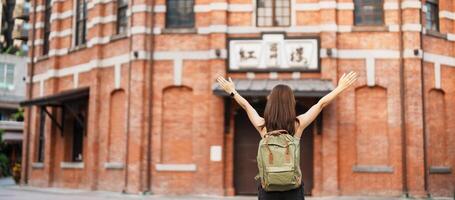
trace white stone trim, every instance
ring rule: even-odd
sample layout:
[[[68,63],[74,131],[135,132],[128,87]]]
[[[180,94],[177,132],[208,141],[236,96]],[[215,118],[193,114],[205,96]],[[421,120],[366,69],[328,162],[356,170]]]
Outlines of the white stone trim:
[[[166,11],[166,5],[160,4],[162,5],[155,5],[154,8],[154,12],[157,13],[165,13]]]
[[[226,33],[228,29],[229,28],[225,25],[211,25],[207,27],[199,27],[197,30],[198,34],[202,34],[219,33]]]
[[[79,73],[74,73],[73,76],[73,88],[78,88],[79,82]]]
[[[61,168],[64,169],[83,169],[84,167],[84,163],[82,162],[61,162],[60,165]]]
[[[388,2],[384,2],[383,7],[384,10],[397,10],[399,9],[399,5],[398,2],[394,2],[386,1]]]
[[[348,10],[354,10],[354,4],[351,2],[342,2],[338,3],[335,1],[319,1],[321,2],[313,3],[298,3],[294,4],[295,10],[298,11],[317,11],[325,9],[329,9]]]
[[[39,4],[41,5],[36,5],[36,9],[35,7],[37,13],[40,12],[44,11],[45,7],[45,5]],[[28,12],[33,13],[35,10],[33,8],[34,5],[32,4],[30,4],[30,11]]]
[[[131,28],[131,34],[150,34],[152,33],[152,29],[148,27],[142,26],[135,26]]]
[[[39,93],[40,97],[44,96],[44,82],[45,81],[41,80],[39,82]],[[38,81],[37,79],[36,83]]]
[[[340,10],[354,10],[354,3],[350,2],[339,2],[337,5],[337,9]]]
[[[338,25],[337,30],[337,32],[352,32],[352,25]]]
[[[116,64],[114,67],[114,85],[115,89],[119,89],[121,86],[121,75],[122,77],[121,70],[121,64]]]
[[[148,5],[144,4],[140,5],[133,5],[131,9],[133,13],[146,12],[152,12],[152,7]]]
[[[87,47],[91,47],[99,44],[106,44],[110,42],[111,40],[111,36],[107,36],[103,37],[97,37],[91,38],[91,39],[87,41]]]
[[[105,4],[110,3],[115,1],[111,0],[91,0],[93,1],[89,1],[87,4],[87,9],[89,10],[93,8],[98,4]]]
[[[44,28],[44,22],[39,22],[35,23],[35,29],[42,28]]]
[[[36,39],[34,43],[34,45],[42,45],[43,43],[43,39]],[[29,43],[29,45],[30,45],[30,44]]]
[[[51,15],[50,20],[52,22],[55,20],[61,20],[72,17],[73,15],[73,11],[71,10],[66,10],[68,11],[61,12],[57,12],[56,14],[54,11]]]
[[[445,18],[451,20],[455,20],[455,13],[450,11],[444,10],[440,11],[439,12],[439,18]]]
[[[399,32],[400,30],[400,26],[396,24],[390,24],[392,25],[388,25],[388,30],[391,32]]]
[[[49,36],[49,40],[50,40],[55,37],[62,37],[71,36],[72,34],[72,29],[64,29],[66,30],[58,31],[54,31],[50,32]]]
[[[158,51],[154,52],[153,57],[156,60],[170,60],[181,59],[186,60],[184,59],[195,60],[202,60],[217,59],[217,57],[215,54],[215,50],[209,50],[207,51]],[[221,49],[220,48],[221,52],[220,58],[224,59],[227,58],[227,50],[225,49]]]
[[[105,162],[104,164],[104,168],[109,169],[122,169],[124,168],[124,164],[121,162]]]
[[[223,2],[212,2],[214,3],[204,4],[196,4],[194,7],[194,12],[197,13],[202,13],[215,11],[219,11],[240,12],[254,12],[254,5],[250,4],[230,4]],[[165,4],[161,4],[159,5],[155,5],[153,9],[155,13],[165,13],[166,11],[166,6]]]
[[[253,72],[247,72],[246,75],[247,79],[254,79],[255,77],[255,73]]]
[[[155,167],[156,171],[174,171],[189,172],[193,172],[197,170],[197,165],[195,164],[156,164]]]
[[[447,33],[447,39],[450,41],[455,41],[455,34]]]
[[[414,56],[414,49],[404,49],[403,53],[403,57],[406,58],[422,58],[422,52],[424,52],[420,49],[418,49],[418,53],[417,57],[415,54]]]
[[[442,55],[435,54],[431,53],[424,52],[423,56],[423,60],[429,62],[437,63],[454,67],[455,65],[455,58],[453,57]]]
[[[220,145],[214,145],[210,146],[210,161],[215,162],[223,161],[222,160],[222,146]]]
[[[31,165],[33,169],[40,169],[44,168],[44,163],[42,162],[33,162]]]
[[[367,85],[371,87],[375,86],[375,59],[371,57],[367,58],[366,59],[366,69]]]
[[[269,75],[269,79],[277,79],[278,77],[278,73],[276,72],[270,72]]]
[[[53,56],[55,55],[60,56],[68,54],[69,50],[68,48],[64,48],[60,49],[50,49],[48,53],[48,56]]]
[[[368,58],[391,59],[398,59],[400,55],[398,51],[395,50],[379,49],[338,49],[332,49],[332,57],[335,57],[349,59],[361,59]]]
[[[299,72],[292,72],[292,79],[300,79],[301,77],[301,73]]]
[[[228,4],[228,11],[231,12],[254,12],[254,6],[251,4]]]
[[[421,24],[403,24],[402,26],[402,30],[405,31],[419,32],[423,29],[422,28]]]
[[[433,86],[437,89],[441,89],[441,68],[440,63],[436,63],[438,62],[434,63],[434,82],[435,86]]]
[[[117,16],[115,15],[110,15],[108,16],[98,16],[91,19],[87,22],[87,29],[93,28],[95,26],[99,24],[104,24],[114,22],[117,20]]]
[[[174,59],[173,69],[173,73],[174,85],[179,86],[183,85],[182,84],[183,75],[182,77],[183,66],[183,62],[182,59]]]
[[[44,80],[55,77],[61,77],[89,71],[95,68],[99,68],[110,67],[128,62],[133,53],[129,54],[125,54],[103,59],[95,59],[85,63],[77,65],[64,67],[60,69],[50,69],[43,73],[34,75],[33,82],[36,83],[40,82],[40,96],[42,96],[44,92]],[[332,49],[332,57],[342,59],[366,59],[370,58],[377,59],[398,59],[400,55],[399,51],[383,49]],[[219,59],[223,59],[227,58],[227,49],[221,49],[221,54],[218,58],[215,53],[215,49],[202,51],[158,51],[153,53],[153,58],[157,60],[171,60],[175,61],[177,59],[202,60]],[[425,52],[423,58],[424,61],[451,66],[455,66],[455,58],[453,57]],[[405,58],[418,58],[422,53],[420,49],[419,56],[414,56],[412,49],[406,49],[403,53]],[[138,59],[150,60],[150,53],[145,51],[139,51]],[[327,58],[327,49],[321,47],[320,52],[320,58]],[[247,73],[247,77],[254,78],[254,73]],[[29,76],[27,80],[31,80]]]
[[[420,9],[422,4],[420,0],[406,0],[404,1],[403,1],[401,5],[402,9],[407,9],[411,8]]]
[[[152,31],[154,32],[152,33],[157,35],[162,33],[161,29],[162,31],[162,27],[154,27]]]

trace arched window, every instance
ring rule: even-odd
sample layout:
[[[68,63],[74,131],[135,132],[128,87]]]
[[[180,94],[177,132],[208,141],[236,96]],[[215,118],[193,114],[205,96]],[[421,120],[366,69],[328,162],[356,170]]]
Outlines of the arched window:
[[[383,0],[354,0],[355,4],[354,15],[355,19],[354,20],[355,25],[384,25],[384,21]]]
[[[282,26],[289,26],[291,19],[291,13],[290,0],[257,0],[256,5],[256,20],[257,26],[265,27]]]

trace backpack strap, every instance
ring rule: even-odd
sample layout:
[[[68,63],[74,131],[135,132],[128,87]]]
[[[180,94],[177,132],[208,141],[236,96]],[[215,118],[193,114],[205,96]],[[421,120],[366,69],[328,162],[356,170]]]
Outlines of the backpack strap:
[[[277,136],[283,134],[288,134],[288,131],[287,131],[283,129],[279,129],[281,130],[277,130],[271,131],[265,134],[265,144],[269,152],[269,163],[272,164],[273,162],[273,156],[272,152],[269,147],[268,144],[270,138],[267,136]],[[290,159],[289,152],[289,141],[287,141],[286,156],[286,161],[290,162],[289,161]]]
[[[287,131],[283,129],[279,129],[281,130],[276,130],[268,132],[265,134],[265,137],[272,135],[275,136],[283,134],[288,134],[288,131]]]

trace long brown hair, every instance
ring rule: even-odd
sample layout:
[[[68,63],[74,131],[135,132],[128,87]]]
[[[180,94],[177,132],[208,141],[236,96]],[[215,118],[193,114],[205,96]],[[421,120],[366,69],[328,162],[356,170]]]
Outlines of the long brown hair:
[[[287,85],[279,84],[274,87],[269,95],[265,109],[264,113],[264,117],[265,123],[262,128],[265,126],[268,132],[270,131],[283,129],[288,131],[289,134],[294,135],[295,131],[295,122],[298,122],[296,118],[295,107],[295,99],[294,94],[291,88]]]

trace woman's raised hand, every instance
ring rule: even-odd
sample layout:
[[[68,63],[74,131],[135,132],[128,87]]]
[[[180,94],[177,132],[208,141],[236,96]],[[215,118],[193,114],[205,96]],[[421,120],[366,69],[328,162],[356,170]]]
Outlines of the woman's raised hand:
[[[235,86],[231,78],[229,76],[229,78],[227,81],[224,77],[220,76],[217,79],[217,81],[219,84],[223,89],[225,91],[229,94],[233,92],[235,92]]]
[[[358,76],[356,72],[355,72],[352,71],[347,74],[345,72],[339,80],[338,84],[338,88],[339,87],[344,90],[345,89],[349,88],[353,83],[357,80]]]

